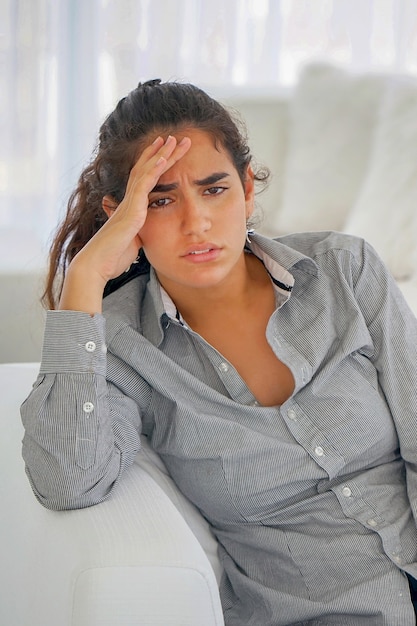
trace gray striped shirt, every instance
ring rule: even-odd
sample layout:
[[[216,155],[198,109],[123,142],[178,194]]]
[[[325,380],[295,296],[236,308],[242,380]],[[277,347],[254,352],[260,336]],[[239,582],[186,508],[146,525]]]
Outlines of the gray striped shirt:
[[[275,285],[277,307],[267,326],[267,339],[278,357],[291,368],[295,381],[295,392],[282,406],[261,407],[231,364],[181,321],[167,295],[162,293],[154,273],[134,279],[106,298],[104,315],[91,316],[75,312],[48,312],[41,372],[21,412],[26,432],[22,451],[34,493],[45,506],[55,509],[80,508],[105,500],[139,450],[141,429],[164,460],[176,483],[212,524],[225,570],[221,590],[226,626],[333,625],[414,626],[415,620],[405,572],[417,578],[417,536],[415,520],[417,499],[417,366],[417,323],[397,287],[374,251],[362,240],[335,233],[310,233],[271,240],[254,234],[250,250],[262,259]],[[251,336],[242,336],[251,357]]]

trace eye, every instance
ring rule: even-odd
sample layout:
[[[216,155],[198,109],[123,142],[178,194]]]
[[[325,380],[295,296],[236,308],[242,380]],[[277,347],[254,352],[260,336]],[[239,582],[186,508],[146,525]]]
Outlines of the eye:
[[[220,186],[212,186],[214,187],[210,187],[204,190],[203,195],[219,195],[224,192],[227,188],[228,187]]]
[[[168,198],[163,197],[152,201],[149,203],[148,208],[162,208],[166,206],[172,202],[172,200]]]

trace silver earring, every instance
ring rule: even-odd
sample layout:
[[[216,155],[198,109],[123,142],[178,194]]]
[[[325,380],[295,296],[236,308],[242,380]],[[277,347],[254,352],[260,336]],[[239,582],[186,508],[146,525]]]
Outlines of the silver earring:
[[[253,230],[255,229],[247,229],[246,232],[246,242],[250,244],[251,243],[250,236],[251,235],[253,235],[255,231]]]

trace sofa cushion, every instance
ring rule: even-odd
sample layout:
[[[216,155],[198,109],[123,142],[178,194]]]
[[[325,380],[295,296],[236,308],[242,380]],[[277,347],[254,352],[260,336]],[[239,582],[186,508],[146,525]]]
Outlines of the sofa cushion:
[[[294,92],[289,111],[289,139],[282,206],[276,222],[279,232],[319,230],[342,230],[347,215],[355,200],[367,171],[367,166],[377,118],[375,113],[381,102],[386,82],[386,77],[370,74],[355,75],[333,66],[324,64],[312,64],[304,68]]]
[[[399,77],[391,80],[380,115],[366,180],[346,223],[344,228],[347,232],[361,236],[368,240],[376,249],[397,279],[409,278],[414,274],[417,263],[416,241],[417,233],[417,80],[404,77]]]

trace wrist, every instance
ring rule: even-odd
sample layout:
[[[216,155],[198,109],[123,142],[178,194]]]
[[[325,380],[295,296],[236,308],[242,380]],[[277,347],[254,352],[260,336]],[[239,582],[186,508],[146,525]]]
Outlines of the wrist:
[[[58,309],[63,310],[69,310],[86,312],[92,315],[102,312],[102,304],[103,294],[106,283],[104,279],[87,265],[79,263],[76,256],[68,268],[64,282],[61,297],[59,302]]]

